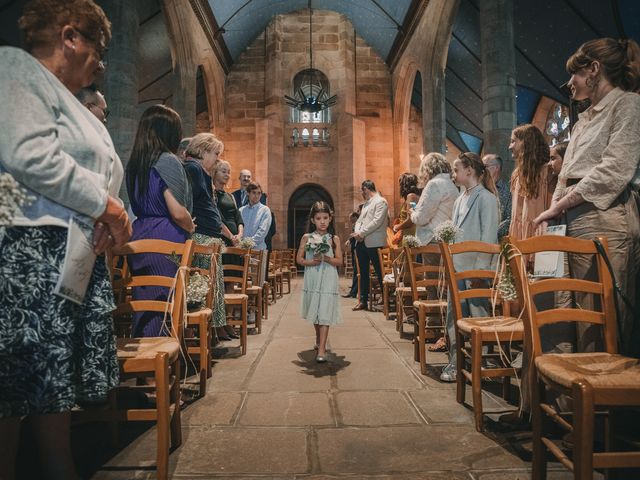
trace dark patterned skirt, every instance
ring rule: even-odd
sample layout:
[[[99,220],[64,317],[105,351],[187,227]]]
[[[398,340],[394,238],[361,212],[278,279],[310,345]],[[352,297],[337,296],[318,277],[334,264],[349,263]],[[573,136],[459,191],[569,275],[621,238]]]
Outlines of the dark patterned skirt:
[[[115,304],[104,257],[97,259],[83,305],[78,305],[55,295],[53,291],[64,261],[67,237],[67,228],[43,226],[39,227],[13,227],[0,234],[0,418],[37,414],[48,414],[68,411],[77,403],[105,402],[107,392],[118,384],[119,377],[112,314]]]

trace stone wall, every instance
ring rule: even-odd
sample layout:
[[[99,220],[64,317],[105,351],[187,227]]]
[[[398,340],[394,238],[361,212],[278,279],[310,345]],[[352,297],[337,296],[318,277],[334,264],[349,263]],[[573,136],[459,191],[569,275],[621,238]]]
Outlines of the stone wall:
[[[296,125],[290,123],[291,109],[284,103],[283,94],[292,95],[293,77],[300,71],[309,67],[309,11],[305,9],[284,15],[278,15],[234,63],[226,79],[225,126],[221,136],[225,143],[225,157],[233,166],[231,190],[238,187],[237,174],[243,168],[250,168],[269,196],[269,205],[276,215],[279,228],[273,244],[275,248],[285,247],[287,243],[287,216],[290,196],[302,185],[311,183],[321,185],[331,196],[335,206],[337,233],[343,238],[347,232],[348,215],[361,201],[359,185],[366,178],[371,178],[393,206],[395,178],[387,173],[393,170],[393,147],[391,101],[391,76],[386,64],[354,31],[353,27],[345,16],[334,12],[313,10],[313,67],[321,71],[328,77],[332,95],[338,95],[338,103],[332,108],[330,125],[317,125],[330,129],[329,146],[292,146],[291,133]]]

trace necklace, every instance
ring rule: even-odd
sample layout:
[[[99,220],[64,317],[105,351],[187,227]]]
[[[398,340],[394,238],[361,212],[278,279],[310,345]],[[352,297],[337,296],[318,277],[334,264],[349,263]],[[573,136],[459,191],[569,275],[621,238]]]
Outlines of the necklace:
[[[471,192],[473,190],[481,184],[479,183],[477,184],[472,187],[466,189],[465,194],[469,195]]]

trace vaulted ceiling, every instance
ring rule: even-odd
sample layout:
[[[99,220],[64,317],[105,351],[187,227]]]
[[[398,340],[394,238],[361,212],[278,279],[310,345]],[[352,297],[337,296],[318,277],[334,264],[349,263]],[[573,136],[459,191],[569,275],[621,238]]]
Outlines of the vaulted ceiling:
[[[568,79],[563,65],[567,58],[584,41],[601,36],[628,37],[640,42],[640,0],[514,0],[514,36],[516,52],[518,123],[530,122],[542,95],[566,103],[558,87]],[[476,151],[481,148],[482,125],[481,70],[479,0],[460,0],[449,48],[446,72],[446,106],[447,136],[459,149]],[[410,32],[408,26],[415,15],[421,12],[419,5],[428,0],[312,0],[312,8],[336,11],[348,17],[357,33],[391,65],[399,45]],[[173,90],[173,76],[168,38],[159,0],[135,0],[139,19],[139,97],[142,102],[168,100]],[[229,63],[233,62],[267,25],[274,15],[290,12],[308,7],[310,0],[208,0],[218,38],[227,50]],[[0,44],[19,45],[19,35],[16,23],[26,0],[0,0]],[[416,81],[412,102],[417,108],[421,107],[421,91]],[[198,88],[200,110],[207,108],[201,79]]]

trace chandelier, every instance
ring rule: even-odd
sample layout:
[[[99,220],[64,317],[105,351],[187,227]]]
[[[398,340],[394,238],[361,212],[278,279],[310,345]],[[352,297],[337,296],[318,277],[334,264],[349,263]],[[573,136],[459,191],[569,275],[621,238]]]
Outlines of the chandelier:
[[[328,92],[326,92],[320,77],[320,72],[313,68],[312,33],[312,18],[313,12],[311,6],[311,0],[309,0],[309,37],[310,67],[300,72],[302,79],[301,85],[296,90],[294,98],[286,94],[284,97],[287,105],[303,112],[316,113],[326,109],[332,106],[336,103],[336,94],[328,98]]]

